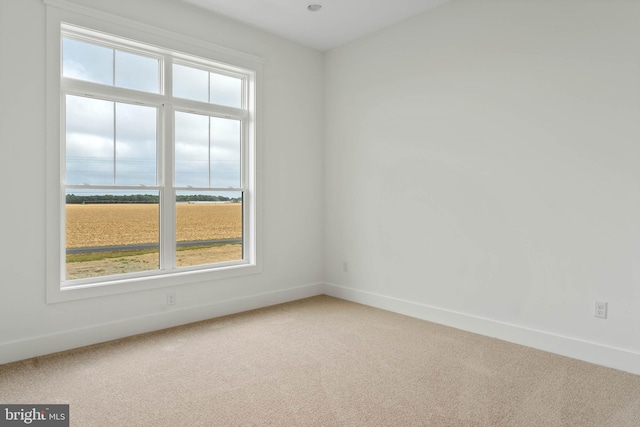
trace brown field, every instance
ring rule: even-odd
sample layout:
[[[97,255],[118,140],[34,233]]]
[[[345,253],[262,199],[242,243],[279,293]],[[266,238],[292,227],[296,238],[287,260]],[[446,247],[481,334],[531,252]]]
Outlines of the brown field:
[[[67,229],[66,237],[68,248],[77,248],[158,243],[159,215],[159,206],[154,204],[100,204],[77,205],[66,205]],[[242,237],[242,204],[209,204],[177,204],[176,211],[177,241],[187,241],[233,239]],[[67,280],[159,269],[159,255],[156,249],[130,252],[113,252],[71,255],[67,255],[66,272]],[[178,248],[176,255],[176,265],[181,267],[236,260],[242,259],[242,244],[226,244],[206,247],[192,247]]]
[[[66,239],[68,248],[137,244],[158,242],[159,214],[159,206],[154,204],[82,204],[66,205],[67,226]],[[242,207],[241,203],[225,204],[178,204],[176,209],[177,223],[177,241],[187,241],[226,239],[242,237]]]

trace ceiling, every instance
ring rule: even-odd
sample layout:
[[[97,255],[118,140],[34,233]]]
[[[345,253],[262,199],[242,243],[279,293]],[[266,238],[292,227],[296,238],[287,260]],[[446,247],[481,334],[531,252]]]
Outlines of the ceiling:
[[[267,31],[321,51],[327,50],[430,9],[449,0],[182,0],[236,20]],[[321,10],[314,12],[307,11],[307,5],[316,3],[322,6]]]

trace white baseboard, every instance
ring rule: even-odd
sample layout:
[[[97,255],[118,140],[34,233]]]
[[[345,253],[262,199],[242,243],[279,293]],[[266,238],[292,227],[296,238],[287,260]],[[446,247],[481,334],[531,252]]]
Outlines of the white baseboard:
[[[117,339],[139,334],[251,310],[323,294],[324,290],[324,284],[312,284],[239,298],[221,301],[215,303],[179,309],[173,309],[148,315],[97,325],[19,340],[4,343],[0,343],[0,364],[8,363]]]
[[[596,364],[640,375],[640,353],[595,343],[547,332],[501,322],[489,319],[443,309],[409,301],[327,283],[324,288],[324,293],[330,296],[398,313],[490,337]]]
[[[192,307],[165,311],[144,316],[45,335],[0,344],[0,364],[21,360],[167,328],[269,306],[323,294],[440,324],[557,354],[640,375],[640,353],[510,324],[373,293],[331,284],[312,284]]]

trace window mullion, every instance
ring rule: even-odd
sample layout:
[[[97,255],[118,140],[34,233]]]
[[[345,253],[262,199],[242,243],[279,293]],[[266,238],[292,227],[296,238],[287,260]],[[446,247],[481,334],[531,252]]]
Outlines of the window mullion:
[[[174,180],[174,137],[175,133],[174,126],[174,109],[172,103],[165,103],[162,108],[162,127],[160,149],[161,148],[159,169],[161,173],[161,211],[161,269],[170,270],[176,268],[176,216]],[[163,83],[163,92],[166,98],[170,100],[172,92],[172,60],[168,55],[164,60],[164,66],[162,79]]]
[[[212,145],[211,136],[211,118],[209,115],[208,120],[208,151],[207,155],[208,161],[208,183],[209,187],[212,187],[211,176],[212,171],[211,170],[211,148],[212,150],[211,143]]]
[[[117,118],[118,120],[117,113],[116,102],[113,102],[113,185],[115,186],[117,182],[117,174],[116,176],[117,171],[116,167],[117,163]]]
[[[174,133],[173,114],[173,109],[171,104],[166,104],[162,110],[162,116],[163,128],[161,145],[163,150],[162,161],[163,179],[161,189],[161,268],[167,270],[175,269],[175,251],[176,245],[175,228],[175,193],[173,181],[174,171],[173,163],[174,163],[173,137]]]
[[[251,212],[254,210],[253,201],[253,196],[248,197],[248,192],[247,187],[250,183],[249,171],[250,171],[248,162],[249,158],[248,135],[248,120],[241,120],[241,157],[241,185],[243,189],[242,195],[243,209],[243,259],[253,259],[254,249],[254,242],[252,238],[253,233],[252,226],[253,222],[247,219],[253,218]],[[246,252],[251,252],[251,255]]]

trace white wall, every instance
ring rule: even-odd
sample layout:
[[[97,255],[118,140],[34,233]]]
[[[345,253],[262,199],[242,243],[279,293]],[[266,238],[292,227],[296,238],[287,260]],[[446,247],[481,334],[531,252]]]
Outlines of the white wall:
[[[328,52],[325,59],[325,172],[326,176],[325,237],[326,280],[330,283],[329,293],[580,358],[640,373],[640,102],[640,2],[600,0],[535,1],[531,0],[454,0],[427,13]],[[594,299],[609,302],[609,318],[603,321],[592,316]],[[341,271],[344,260],[349,262],[349,272]]]
[[[203,283],[177,288],[178,304],[169,310],[166,306],[166,289],[48,305],[45,300],[45,7],[41,0],[1,0],[0,5],[0,160],[0,180],[3,184],[2,205],[0,212],[0,363],[177,324],[318,293],[323,279],[322,194],[322,112],[322,54],[177,1],[165,0],[77,0],[76,3],[265,58],[263,113],[262,166],[263,174],[263,274],[211,283]]]
[[[4,183],[0,219],[0,363],[323,292],[379,306],[544,349],[640,373],[640,170],[637,166],[640,135],[640,3],[621,0],[468,0],[454,0],[421,16],[333,50],[324,55],[174,0],[74,0],[81,4],[265,58],[263,182],[264,219],[263,274],[178,288],[178,306],[166,308],[165,289],[49,305],[45,304],[45,107],[45,8],[40,0],[1,0],[0,7],[0,182]],[[592,304],[595,299],[609,301],[609,319],[592,318]],[[349,272],[342,272],[342,261],[349,261]]]

